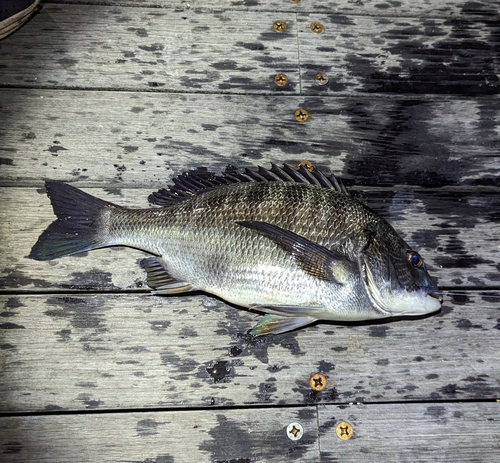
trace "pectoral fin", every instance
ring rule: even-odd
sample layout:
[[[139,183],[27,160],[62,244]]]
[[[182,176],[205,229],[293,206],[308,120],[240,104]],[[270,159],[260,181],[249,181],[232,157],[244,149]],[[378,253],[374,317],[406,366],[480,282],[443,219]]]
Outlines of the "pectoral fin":
[[[270,334],[278,334],[290,331],[296,329],[314,322],[316,319],[312,317],[294,317],[280,316],[272,314],[267,314],[260,319],[260,320],[253,328],[250,332],[253,336],[260,336]]]
[[[176,294],[190,291],[194,289],[191,284],[175,279],[170,275],[165,267],[161,258],[152,257],[141,260],[141,265],[147,272],[147,284],[159,294]]]
[[[320,280],[336,283],[342,285],[345,278],[345,267],[351,264],[347,257],[329,250],[324,247],[312,242],[305,238],[292,232],[271,224],[263,222],[251,221],[236,222],[243,226],[251,229],[267,237],[273,241],[285,251],[292,255],[297,265],[306,273]]]

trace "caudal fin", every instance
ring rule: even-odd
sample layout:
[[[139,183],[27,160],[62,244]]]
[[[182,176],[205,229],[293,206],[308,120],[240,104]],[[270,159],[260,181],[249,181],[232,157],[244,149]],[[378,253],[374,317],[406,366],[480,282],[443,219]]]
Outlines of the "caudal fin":
[[[35,260],[50,260],[65,256],[98,248],[108,245],[108,239],[102,220],[104,208],[117,207],[111,203],[95,197],[67,184],[55,182],[46,182],[47,194],[51,201],[54,212],[57,218],[41,235],[28,257]]]

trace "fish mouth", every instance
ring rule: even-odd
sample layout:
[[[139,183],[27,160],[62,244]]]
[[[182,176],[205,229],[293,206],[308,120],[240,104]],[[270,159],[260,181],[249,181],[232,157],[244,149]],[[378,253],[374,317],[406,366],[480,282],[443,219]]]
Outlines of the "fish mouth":
[[[418,291],[422,293],[423,295],[428,296],[429,296],[435,299],[441,304],[443,303],[443,295],[442,291],[438,290],[437,286],[433,285],[429,286],[422,286],[418,287]]]
[[[436,286],[418,286],[411,291],[405,290],[399,291],[383,292],[377,287],[373,273],[367,263],[363,259],[361,267],[367,292],[374,306],[386,316],[418,316],[434,312],[440,309],[443,298]]]
[[[432,293],[430,292],[429,291],[428,295],[438,300],[441,305],[443,302],[443,296],[442,292],[438,291],[433,291]]]

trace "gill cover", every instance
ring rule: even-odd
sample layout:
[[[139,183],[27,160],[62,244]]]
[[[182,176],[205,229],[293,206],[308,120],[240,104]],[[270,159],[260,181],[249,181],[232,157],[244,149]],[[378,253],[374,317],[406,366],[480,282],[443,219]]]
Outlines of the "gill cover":
[[[359,261],[360,271],[369,297],[373,305],[386,316],[421,315],[433,312],[439,309],[441,305],[441,299],[438,293],[435,280],[431,278],[420,255],[414,251],[399,237],[389,224],[382,220],[377,223],[371,223],[365,229],[366,243],[360,253]]]

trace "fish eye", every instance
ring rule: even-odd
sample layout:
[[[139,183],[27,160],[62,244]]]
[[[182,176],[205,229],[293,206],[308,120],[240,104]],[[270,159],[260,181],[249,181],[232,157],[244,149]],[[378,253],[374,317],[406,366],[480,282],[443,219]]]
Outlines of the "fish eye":
[[[421,257],[417,252],[413,251],[408,251],[407,253],[408,261],[415,267],[421,267],[423,263],[423,259]]]

